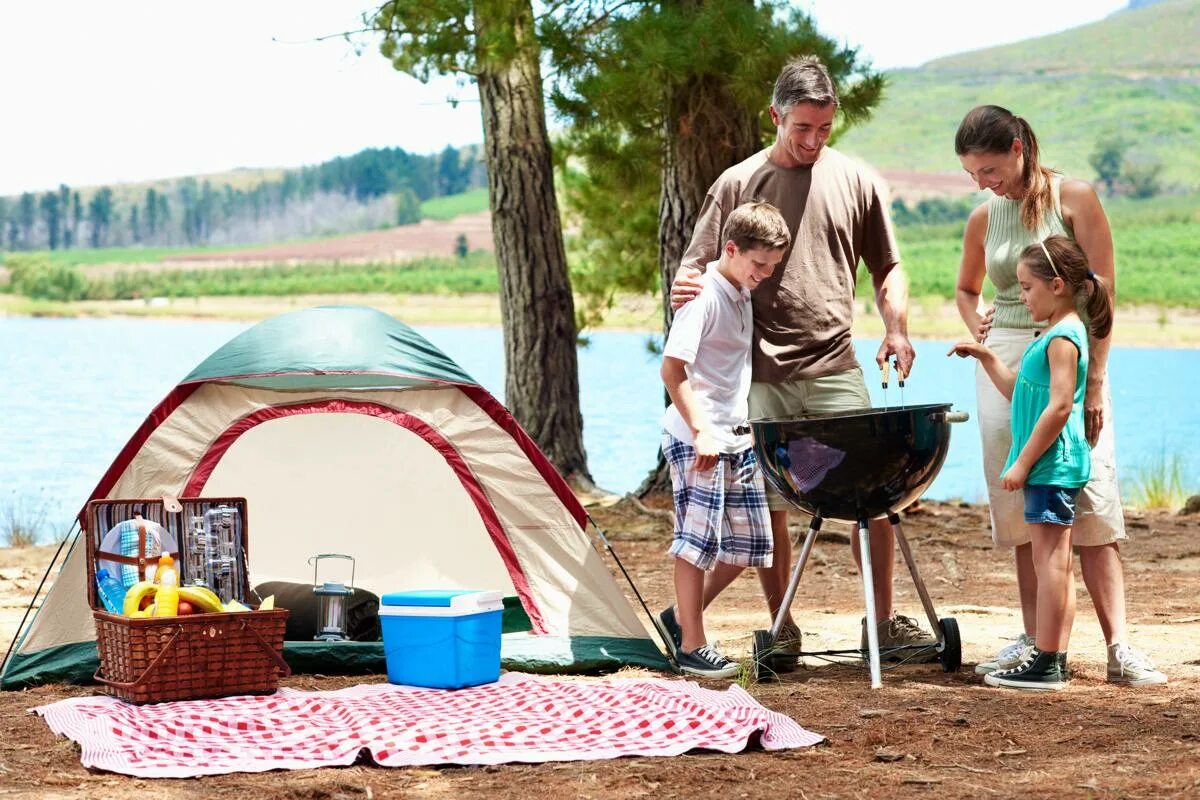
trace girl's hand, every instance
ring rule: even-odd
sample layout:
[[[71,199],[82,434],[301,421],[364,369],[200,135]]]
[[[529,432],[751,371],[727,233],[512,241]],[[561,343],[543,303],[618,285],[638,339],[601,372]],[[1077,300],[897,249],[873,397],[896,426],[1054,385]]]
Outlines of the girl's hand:
[[[1014,491],[1024,488],[1028,475],[1029,469],[1025,467],[1018,461],[1001,476],[1001,484],[1004,489],[1010,491]]]
[[[962,358],[969,357],[982,358],[988,351],[986,347],[977,340],[972,339],[960,341],[951,347],[946,356],[957,355]]]
[[[719,456],[719,452],[714,439],[709,431],[705,429],[697,432],[695,436],[694,447],[696,451],[696,458],[693,467],[699,472],[711,470],[715,466]]]
[[[993,323],[995,311],[994,307],[988,307],[980,318],[978,326],[971,332],[976,342],[981,343],[985,342]]]

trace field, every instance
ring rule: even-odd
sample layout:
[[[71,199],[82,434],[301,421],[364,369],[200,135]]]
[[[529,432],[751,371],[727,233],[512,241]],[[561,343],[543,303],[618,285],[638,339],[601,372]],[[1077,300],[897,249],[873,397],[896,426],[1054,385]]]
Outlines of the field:
[[[572,800],[576,798],[877,798],[925,793],[940,798],[1145,798],[1194,797],[1200,790],[1200,627],[1194,599],[1200,591],[1200,517],[1127,512],[1132,540],[1124,547],[1132,637],[1171,677],[1168,686],[1136,689],[1109,686],[1104,679],[1103,643],[1088,596],[1079,585],[1078,613],[1071,649],[1075,678],[1065,691],[1039,697],[984,687],[972,668],[1018,629],[1010,558],[992,547],[986,535],[986,508],[929,503],[903,521],[916,561],[939,614],[956,617],[962,630],[965,667],[949,675],[935,665],[911,665],[884,673],[884,688],[873,692],[862,669],[816,661],[776,682],[749,686],[758,701],[828,738],[828,744],[803,751],[727,755],[694,753],[678,757],[483,767],[382,769],[363,762],[347,768],[218,776],[189,780],[140,780],[82,769],[76,745],[52,735],[43,721],[24,712],[33,706],[92,692],[94,687],[53,685],[0,695],[0,796],[39,798],[154,798],[176,800],[217,796],[309,799],[390,797]],[[827,525],[794,602],[809,650],[842,647],[855,640],[862,611],[859,579],[839,525]],[[625,503],[592,510],[653,610],[669,603],[671,574],[665,555],[667,521]],[[730,654],[745,654],[750,630],[766,626],[757,581],[744,575],[719,599],[710,612],[710,633]],[[0,639],[6,640],[39,576],[50,549],[0,550]],[[330,689],[358,683],[363,678],[310,676],[285,679],[293,689]],[[896,601],[906,614],[919,608],[912,584],[899,566]]]

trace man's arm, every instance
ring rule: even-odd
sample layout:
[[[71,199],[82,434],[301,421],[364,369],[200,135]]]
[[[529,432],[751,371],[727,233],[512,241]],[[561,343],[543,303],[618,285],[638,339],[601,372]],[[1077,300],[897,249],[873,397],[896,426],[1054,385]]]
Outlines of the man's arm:
[[[910,374],[916,353],[908,337],[907,321],[908,305],[908,286],[906,277],[899,263],[894,263],[883,269],[871,272],[877,306],[885,328],[885,334],[875,359],[881,369],[890,356],[896,356],[900,372],[904,375]]]
[[[671,287],[671,304],[673,309],[677,310],[699,294],[701,287],[700,277],[706,266],[720,257],[720,236],[725,218],[725,213],[716,198],[713,189],[709,191],[698,217],[689,246],[684,255]]]

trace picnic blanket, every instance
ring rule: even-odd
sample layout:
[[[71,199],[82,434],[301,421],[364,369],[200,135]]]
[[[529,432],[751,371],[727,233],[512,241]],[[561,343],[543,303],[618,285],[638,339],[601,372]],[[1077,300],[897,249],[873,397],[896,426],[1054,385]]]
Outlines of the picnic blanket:
[[[380,766],[597,760],[626,756],[669,756],[700,748],[728,753],[739,752],[757,740],[765,750],[805,747],[824,741],[786,716],[767,709],[739,687],[711,691],[688,681],[655,679],[559,680],[507,672],[494,684],[453,691],[380,684],[360,685],[336,691],[310,692],[282,688],[272,695],[174,702],[137,706],[106,696],[72,698],[32,709],[53,731],[80,744],[82,765],[140,777],[176,777],[350,765],[365,751]]]

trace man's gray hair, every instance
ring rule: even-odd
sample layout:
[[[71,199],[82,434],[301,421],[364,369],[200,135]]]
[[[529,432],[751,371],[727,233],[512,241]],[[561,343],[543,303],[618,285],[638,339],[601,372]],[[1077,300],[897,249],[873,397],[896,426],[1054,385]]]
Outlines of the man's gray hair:
[[[772,105],[777,113],[784,114],[797,104],[803,102],[813,103],[821,107],[838,106],[838,100],[835,86],[824,64],[816,56],[801,56],[792,59],[785,64],[776,81],[773,94]]]

